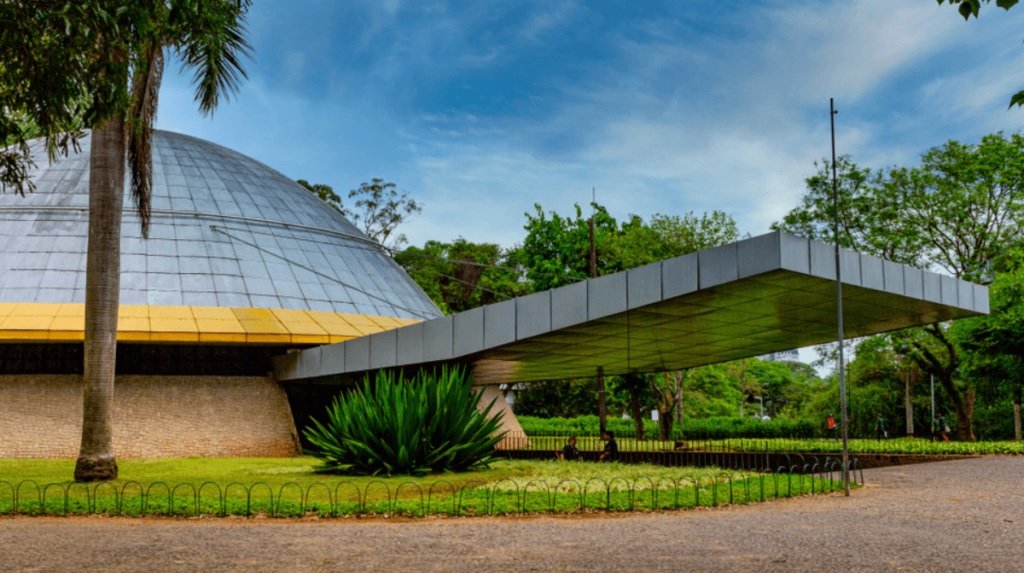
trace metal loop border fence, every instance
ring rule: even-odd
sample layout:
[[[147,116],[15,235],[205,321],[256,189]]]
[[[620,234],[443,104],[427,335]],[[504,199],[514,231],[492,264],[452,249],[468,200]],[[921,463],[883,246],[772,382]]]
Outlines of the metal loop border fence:
[[[89,484],[74,482],[40,484],[31,479],[18,482],[0,481],[0,515],[50,515],[99,514],[121,516],[303,516],[312,513],[325,517],[373,515],[444,516],[497,515],[599,511],[659,511],[758,502],[774,498],[833,493],[841,490],[842,465],[839,459],[799,459],[793,463],[757,472],[733,472],[717,470],[677,478],[649,476],[577,479],[567,477],[557,481],[533,479],[522,482],[507,478],[491,482],[474,480],[458,485],[444,478],[429,484],[406,481],[397,482],[375,479],[362,485],[350,480],[335,484],[286,482],[275,488],[262,480],[248,485],[235,481],[223,486],[213,481],[170,484],[160,480],[147,485],[136,481]],[[849,465],[852,481],[864,485],[864,474],[856,458]]]

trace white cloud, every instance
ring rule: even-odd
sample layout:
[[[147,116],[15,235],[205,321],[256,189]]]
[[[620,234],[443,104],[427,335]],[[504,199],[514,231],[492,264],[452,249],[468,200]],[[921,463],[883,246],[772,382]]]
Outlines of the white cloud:
[[[435,143],[417,165],[425,191],[431,194],[426,217],[440,217],[444,224],[417,223],[413,235],[494,240],[509,244],[522,237],[522,212],[535,202],[567,214],[573,202],[587,203],[590,186],[598,187],[598,200],[618,216],[722,209],[735,216],[744,232],[760,233],[798,202],[815,161],[829,154],[827,94],[842,93],[852,114],[840,116],[839,149],[860,159],[896,160],[893,151],[878,148],[886,126],[858,120],[855,100],[871,95],[890,78],[943,45],[956,22],[940,11],[873,2],[840,4],[833,10],[821,10],[817,4],[758,14],[768,25],[765,30],[719,53],[707,53],[678,37],[674,43],[622,39],[622,58],[610,68],[596,71],[590,83],[563,89],[564,105],[541,123],[526,117],[500,123],[504,138],[473,132],[479,125],[449,132],[460,144]],[[545,150],[543,141],[561,136],[570,141],[567,149]],[[906,151],[898,160],[914,160],[919,150]],[[669,31],[661,29],[658,38],[670,38]],[[691,83],[689,74],[709,83]]]
[[[759,234],[797,202],[815,160],[828,155],[828,96],[838,97],[840,152],[873,167],[914,160],[924,149],[965,133],[1019,128],[1020,120],[1008,120],[1003,101],[1018,87],[1014,75],[1024,54],[1015,33],[1017,21],[993,19],[965,25],[957,15],[932,4],[869,0],[853,2],[789,2],[747,9],[733,15],[725,33],[659,17],[598,39],[614,56],[587,64],[586,75],[543,86],[547,104],[528,114],[516,109],[463,110],[457,101],[427,111],[418,107],[416,78],[443,83],[519,56],[522,49],[572,25],[582,9],[573,2],[542,4],[516,29],[480,35],[480,28],[493,17],[494,5],[455,11],[440,3],[415,6],[430,16],[417,27],[396,29],[407,6],[394,2],[370,10],[363,43],[376,49],[366,81],[371,88],[342,90],[335,99],[254,74],[237,102],[219,111],[215,122],[197,119],[181,81],[170,81],[163,97],[161,125],[223,142],[293,176],[327,182],[343,191],[375,175],[394,181],[425,204],[425,210],[404,229],[413,242],[461,237],[510,245],[522,238],[523,214],[536,202],[563,213],[589,200],[592,185],[615,216],[722,209],[736,216],[743,231]],[[321,65],[297,45],[282,60],[285,71],[300,77]],[[388,32],[398,35],[393,44],[375,43]],[[966,63],[946,55],[970,55]],[[394,109],[396,99],[409,109]],[[325,69],[325,76],[345,71]]]
[[[555,31],[570,21],[579,9],[578,1],[573,0],[550,0],[542,3],[537,11],[533,12],[518,31],[519,37],[524,40],[534,42],[538,41],[547,34]]]

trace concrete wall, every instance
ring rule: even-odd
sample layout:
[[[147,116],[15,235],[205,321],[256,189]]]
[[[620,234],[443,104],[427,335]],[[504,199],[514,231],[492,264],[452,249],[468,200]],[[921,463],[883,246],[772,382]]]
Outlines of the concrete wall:
[[[290,456],[298,453],[293,420],[285,393],[275,381],[266,377],[166,376],[118,376],[115,392],[114,439],[115,454],[119,458],[137,458],[203,456]],[[77,458],[81,427],[81,380],[77,375],[2,375],[0,379],[0,458]]]
[[[493,401],[492,415],[500,411],[503,415],[501,422],[501,431],[507,432],[507,437],[520,436],[525,434],[522,427],[502,393],[498,385],[490,385],[482,387],[478,404],[478,410],[483,411],[484,408]],[[506,448],[510,447],[510,441],[507,439],[497,443],[497,448]]]

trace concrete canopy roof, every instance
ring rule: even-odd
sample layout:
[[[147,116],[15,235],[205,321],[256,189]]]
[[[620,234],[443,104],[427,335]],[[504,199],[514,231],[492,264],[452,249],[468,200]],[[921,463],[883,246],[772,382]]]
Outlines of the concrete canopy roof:
[[[471,364],[477,385],[595,376],[599,367],[606,374],[676,370],[836,340],[835,260],[832,245],[775,232],[731,244],[345,342],[291,353],[276,363],[279,381],[356,376],[370,370],[448,362]],[[841,252],[845,336],[854,337],[989,313],[987,287],[846,250]]]

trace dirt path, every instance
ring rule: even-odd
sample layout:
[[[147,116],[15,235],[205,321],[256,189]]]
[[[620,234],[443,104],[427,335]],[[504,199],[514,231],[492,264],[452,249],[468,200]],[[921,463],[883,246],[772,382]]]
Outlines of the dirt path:
[[[868,486],[848,498],[819,496],[724,509],[601,517],[431,519],[415,521],[355,520],[300,521],[227,519],[172,520],[108,518],[0,518],[0,572],[127,571],[189,572],[198,571],[507,571],[900,571],[1024,571],[1024,458],[991,457],[866,471]]]

